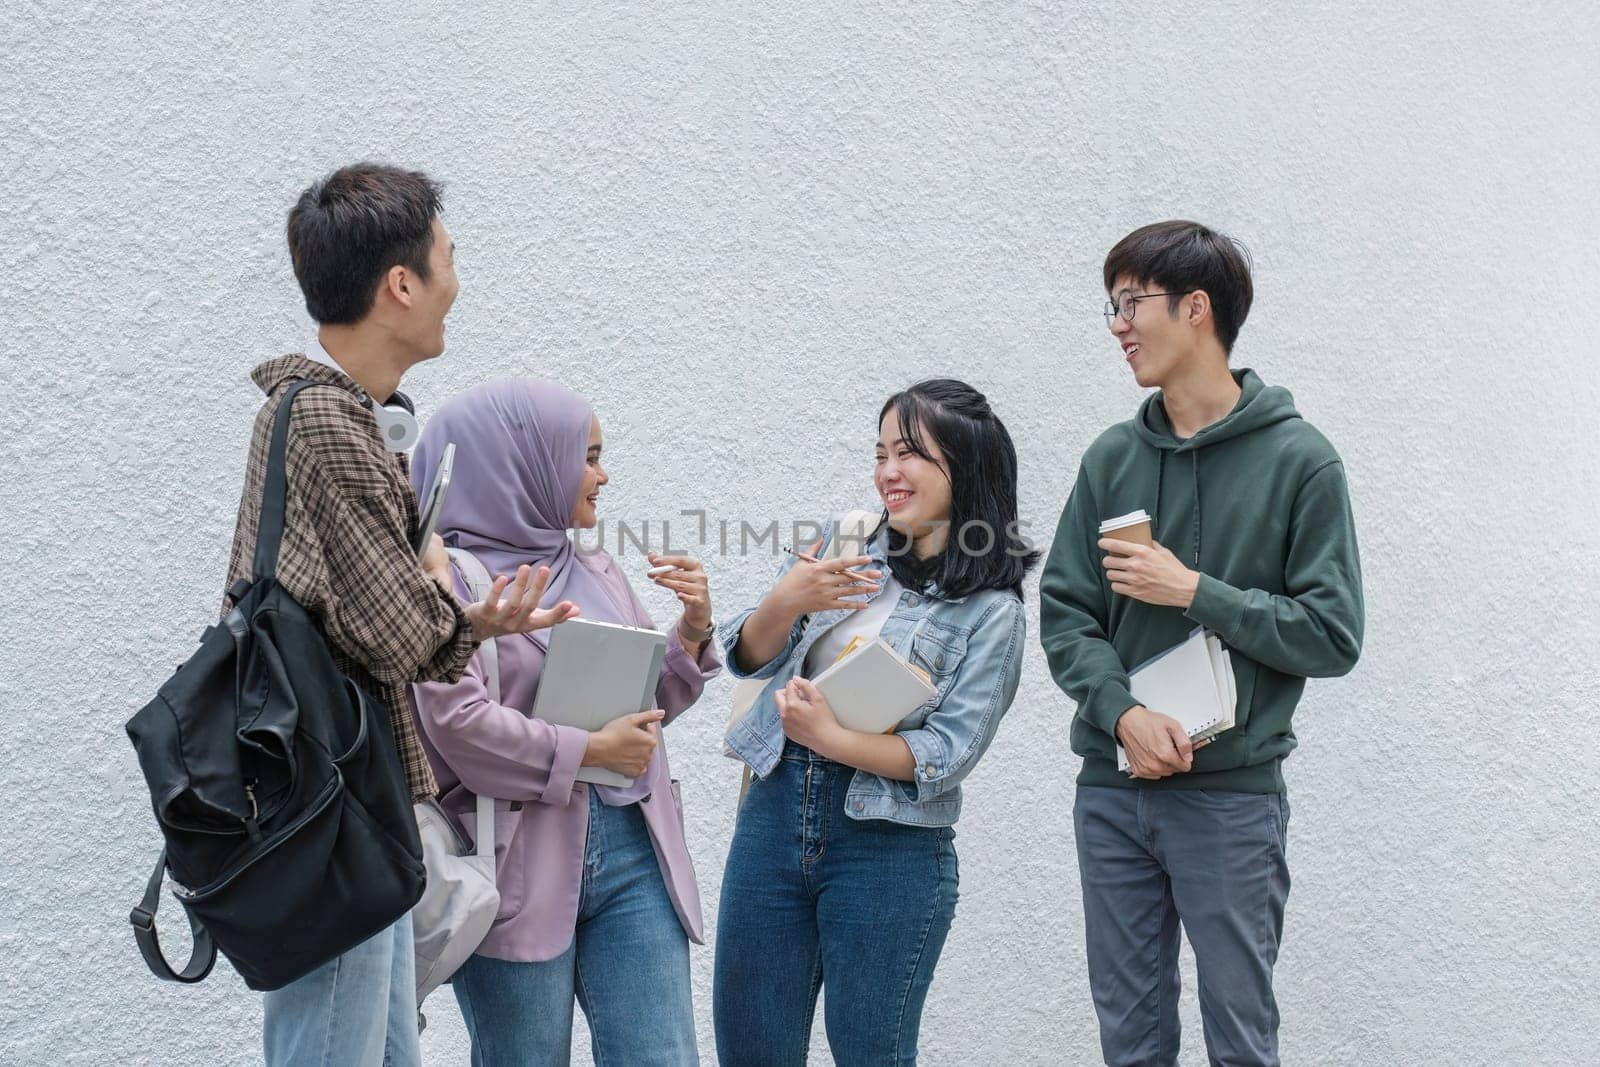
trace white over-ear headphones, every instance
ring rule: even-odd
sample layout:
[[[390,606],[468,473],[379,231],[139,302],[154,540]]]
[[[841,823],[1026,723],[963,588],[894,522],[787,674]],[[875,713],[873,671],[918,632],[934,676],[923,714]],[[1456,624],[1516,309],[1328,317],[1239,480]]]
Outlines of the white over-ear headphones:
[[[390,399],[390,405],[380,404],[366,396],[367,403],[377,423],[386,449],[392,452],[405,452],[415,445],[420,435],[420,430],[411,400],[404,394],[397,391]]]
[[[414,406],[406,394],[396,391],[387,404],[379,404],[357,384],[359,402],[373,414],[386,449],[392,452],[405,452],[415,445],[420,435],[420,429],[414,414]],[[307,346],[305,357],[311,361],[330,368],[347,378],[351,377],[341,365],[329,355],[318,339],[313,339]]]

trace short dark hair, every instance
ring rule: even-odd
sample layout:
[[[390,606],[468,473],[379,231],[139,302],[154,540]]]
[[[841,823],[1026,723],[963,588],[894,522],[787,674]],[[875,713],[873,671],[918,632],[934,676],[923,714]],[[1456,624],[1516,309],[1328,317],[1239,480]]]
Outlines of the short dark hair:
[[[1127,235],[1112,248],[1104,263],[1104,282],[1107,294],[1120,276],[1178,294],[1168,297],[1169,314],[1177,311],[1183,295],[1203,289],[1210,297],[1216,334],[1226,353],[1230,352],[1249,311],[1253,297],[1250,254],[1242,242],[1193,221],[1171,220],[1144,226]]]
[[[940,554],[924,561],[909,551],[903,535],[891,528],[888,564],[896,579],[906,588],[924,592],[934,583],[940,595],[951,599],[987,589],[1011,590],[1021,597],[1023,577],[1041,556],[1022,536],[1018,518],[1018,461],[1012,438],[981,392],[960,380],[931,378],[890,397],[879,412],[879,425],[891,409],[895,412],[907,447],[932,463],[933,459],[923,437],[925,430],[938,446],[951,487],[951,512],[947,543]],[[880,529],[889,517],[886,510],[879,521]]]
[[[321,324],[353,324],[371,311],[380,281],[391,267],[403,264],[426,281],[431,277],[428,259],[432,244],[432,221],[442,210],[441,185],[421,173],[375,163],[361,163],[339,169],[304,190],[288,216],[287,235],[294,272],[304,295],[306,308],[312,319]]]

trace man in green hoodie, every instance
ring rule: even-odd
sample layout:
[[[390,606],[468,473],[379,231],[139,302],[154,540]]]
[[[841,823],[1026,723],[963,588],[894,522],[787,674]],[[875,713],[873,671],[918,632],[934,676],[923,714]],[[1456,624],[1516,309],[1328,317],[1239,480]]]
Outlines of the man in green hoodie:
[[[1195,949],[1206,1043],[1213,1064],[1277,1064],[1277,1011],[1271,985],[1289,884],[1286,854],[1288,807],[1281,764],[1296,743],[1290,721],[1307,677],[1340,676],[1353,668],[1362,645],[1363,609],[1357,545],[1342,461],[1330,443],[1298,414],[1286,389],[1265,386],[1253,370],[1230,370],[1229,355],[1254,294],[1248,259],[1238,243],[1194,222],[1170,221],[1143,227],[1120,241],[1105,259],[1106,319],[1139,385],[1154,389],[1134,419],[1105,431],[1084,455],[1041,580],[1041,640],[1057,684],[1077,703],[1070,743],[1084,761],[1077,782],[1074,821],[1084,901],[1090,982],[1107,1064],[1174,1064],[1179,1051],[1179,923]],[[1217,635],[1229,651],[1238,692],[1234,727],[1196,746],[1176,720],[1133,699],[1128,671],[1185,640],[1196,626]],[[1100,538],[1101,521],[1141,509],[1152,517],[1153,545]],[[1118,771],[1117,745],[1127,751],[1130,772]]]

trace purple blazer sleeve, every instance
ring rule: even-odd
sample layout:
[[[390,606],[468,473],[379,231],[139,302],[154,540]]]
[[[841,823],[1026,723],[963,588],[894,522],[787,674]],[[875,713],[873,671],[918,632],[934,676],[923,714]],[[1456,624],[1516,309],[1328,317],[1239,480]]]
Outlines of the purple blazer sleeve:
[[[714,639],[706,641],[698,660],[691,659],[680,638],[678,627],[674,623],[668,634],[666,651],[656,693],[658,706],[666,712],[663,725],[671,722],[684,710],[694,703],[702,693],[706,681],[720,672],[722,665]]]
[[[568,804],[588,741],[587,731],[574,727],[554,725],[492,700],[488,693],[481,652],[475,651],[458,681],[421,683],[413,686],[419,720],[429,741],[469,792],[512,801],[535,801],[561,806]],[[511,682],[507,675],[510,658],[501,649],[500,674],[502,696]],[[470,596],[462,577],[455,573],[458,596]]]
[[[489,699],[480,655],[476,652],[457,683],[425,683],[414,686],[419,718],[429,741],[470,792],[500,799],[565,805],[572,797],[574,782],[587,746],[588,732],[575,727],[554,725]]]

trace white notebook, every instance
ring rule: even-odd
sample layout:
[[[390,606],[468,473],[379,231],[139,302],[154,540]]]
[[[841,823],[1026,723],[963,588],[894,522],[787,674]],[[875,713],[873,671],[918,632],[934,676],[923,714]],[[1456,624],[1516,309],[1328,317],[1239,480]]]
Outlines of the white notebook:
[[[621,716],[656,707],[656,692],[666,647],[666,635],[658,631],[577,618],[553,626],[535,700],[534,715],[549,722],[592,731]],[[583,767],[576,776],[579,781],[627,788],[634,780],[602,767]]]
[[[1130,672],[1130,689],[1135,700],[1150,710],[1177,719],[1192,740],[1198,742],[1211,738],[1233,726],[1237,699],[1231,659],[1218,638],[1197,627],[1184,642],[1158,655]],[[1119,770],[1127,771],[1130,765],[1125,751],[1119,744],[1117,748]]]
[[[891,730],[913,711],[934,697],[937,689],[884,640],[876,639],[840,658],[812,680],[827,700],[839,722],[848,729],[868,733],[884,733]]]

